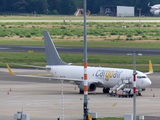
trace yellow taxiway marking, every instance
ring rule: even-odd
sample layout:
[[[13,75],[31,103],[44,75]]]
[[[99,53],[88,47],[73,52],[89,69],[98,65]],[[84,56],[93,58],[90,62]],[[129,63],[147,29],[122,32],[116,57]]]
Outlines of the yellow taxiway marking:
[[[116,103],[115,103],[111,106],[114,107],[118,104]]]

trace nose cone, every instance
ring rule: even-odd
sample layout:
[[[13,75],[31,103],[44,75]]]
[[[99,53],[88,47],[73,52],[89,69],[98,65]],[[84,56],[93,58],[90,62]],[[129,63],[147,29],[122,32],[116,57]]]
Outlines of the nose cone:
[[[148,78],[149,79],[145,79],[143,82],[143,84],[144,88],[149,87],[152,83],[150,79]]]

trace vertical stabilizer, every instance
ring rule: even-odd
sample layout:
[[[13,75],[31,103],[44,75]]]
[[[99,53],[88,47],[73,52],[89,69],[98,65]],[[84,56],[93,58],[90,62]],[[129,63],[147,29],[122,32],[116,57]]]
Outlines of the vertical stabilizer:
[[[46,57],[47,65],[67,65],[69,64],[61,60],[60,56],[59,55],[53,42],[52,41],[52,40],[48,32],[49,31],[45,31],[43,32],[44,34],[44,39],[45,49]]]
[[[151,60],[149,60],[149,72],[152,73],[153,73],[153,69]]]

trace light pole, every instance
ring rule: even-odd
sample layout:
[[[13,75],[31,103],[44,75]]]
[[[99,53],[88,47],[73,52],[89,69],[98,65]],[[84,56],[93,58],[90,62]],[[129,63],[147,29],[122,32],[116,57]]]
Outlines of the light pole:
[[[137,9],[139,12],[139,23],[141,27],[141,19],[140,21],[141,14],[141,10],[143,10],[139,8]]]
[[[133,100],[133,120],[136,120],[136,94],[137,96],[136,87],[136,74],[137,76],[136,67],[136,55],[141,55],[143,54],[139,53],[136,54],[135,50],[133,54],[132,53],[130,54],[126,54],[129,55],[133,55],[133,95],[134,93]]]
[[[84,78],[84,101],[83,106],[84,114],[83,118],[84,116],[84,120],[88,120],[88,80],[87,67],[88,63],[87,60],[88,62],[87,57],[87,35],[86,20],[86,9],[87,3],[86,5],[86,0],[83,1],[84,5],[84,75],[83,80]]]
[[[134,65],[133,76],[133,89],[134,93],[133,102],[133,120],[136,120],[136,73],[137,75],[136,70],[136,54],[134,51],[133,56],[134,62],[133,60]]]

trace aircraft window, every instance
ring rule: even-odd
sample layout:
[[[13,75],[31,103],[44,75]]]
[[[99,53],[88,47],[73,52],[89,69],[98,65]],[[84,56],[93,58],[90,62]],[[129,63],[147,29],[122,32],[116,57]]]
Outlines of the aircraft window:
[[[142,78],[146,78],[146,76],[142,76]]]
[[[142,76],[138,76],[136,77],[140,79],[141,77]]]
[[[145,76],[137,76],[137,78],[141,79],[142,78],[148,78]]]

